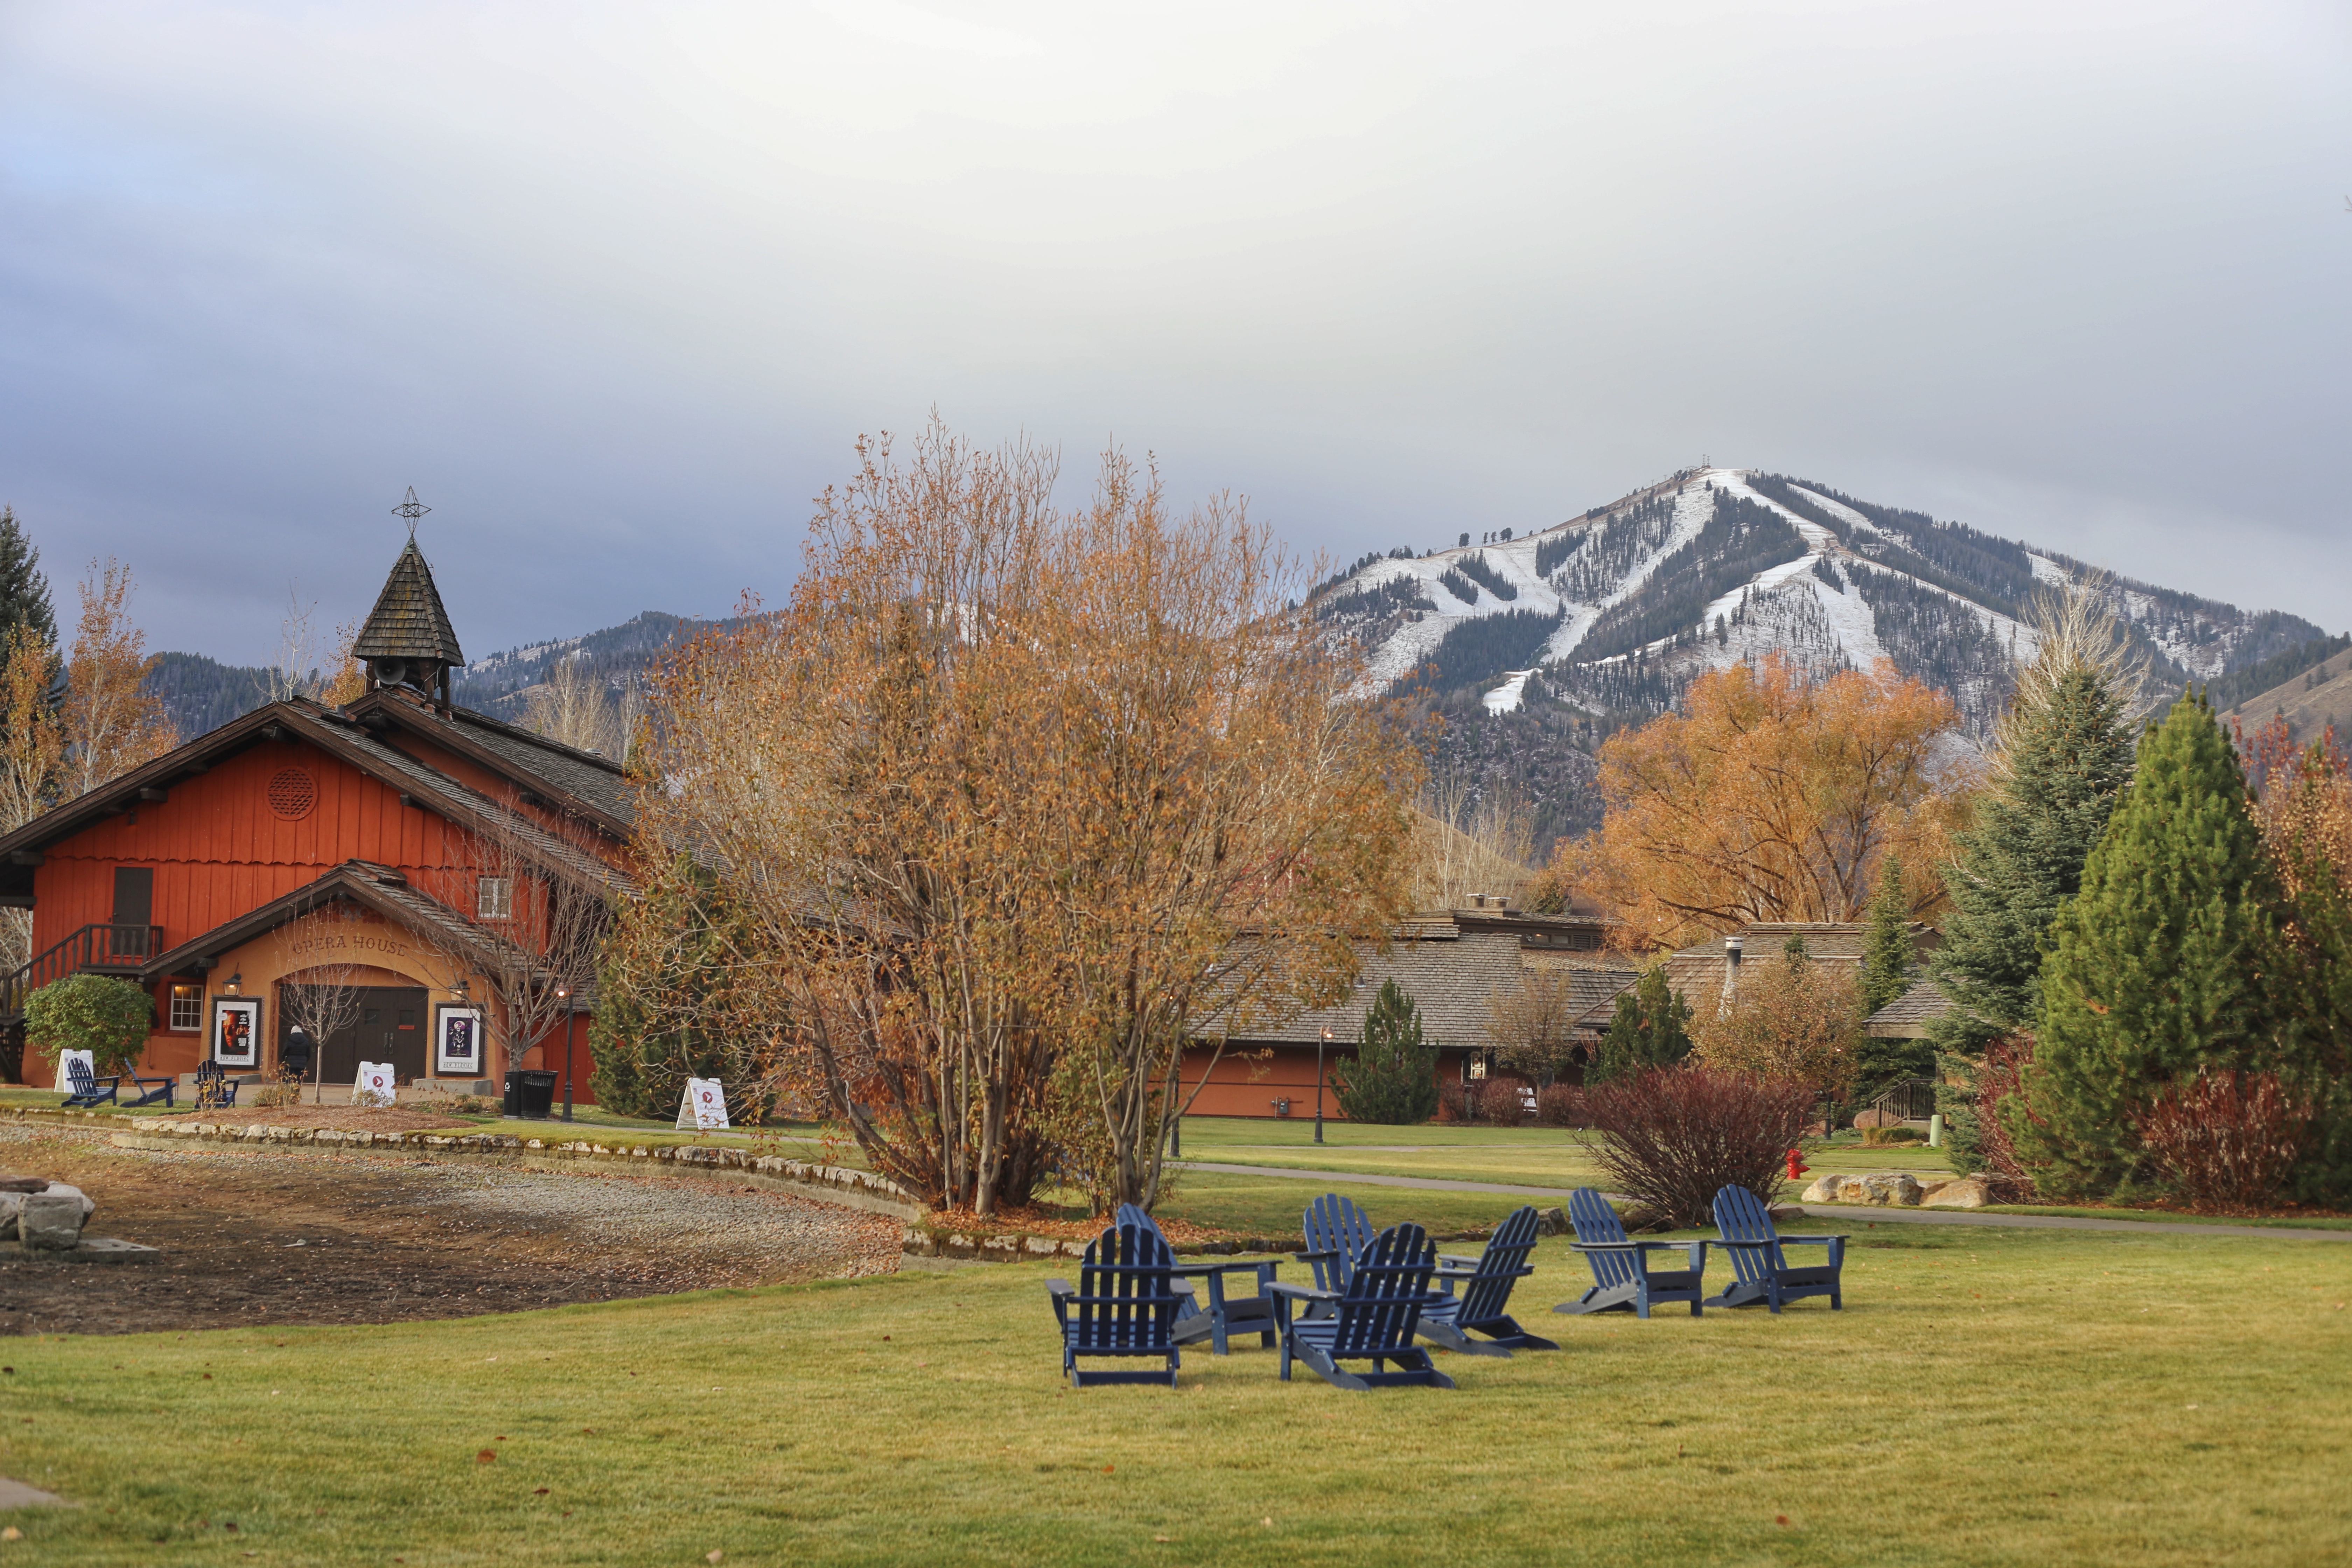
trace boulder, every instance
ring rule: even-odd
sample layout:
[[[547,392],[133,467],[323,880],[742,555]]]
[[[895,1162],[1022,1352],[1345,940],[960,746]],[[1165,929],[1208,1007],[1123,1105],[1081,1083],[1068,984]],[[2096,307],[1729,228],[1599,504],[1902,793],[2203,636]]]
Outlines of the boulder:
[[[1971,1176],[1938,1184],[1936,1190],[1923,1199],[1921,1206],[1943,1208],[1979,1208],[1999,1201],[1986,1179],[1980,1176]]]
[[[19,1216],[24,1200],[27,1194],[20,1189],[0,1190],[0,1241],[12,1241],[17,1239]]]
[[[1538,1214],[1538,1235],[1543,1237],[1557,1237],[1568,1234],[1570,1226],[1563,1208],[1555,1206],[1539,1210]]]
[[[75,1186],[52,1183],[44,1193],[23,1194],[17,1227],[22,1242],[27,1248],[70,1250],[79,1244],[85,1225],[96,1204]]]
[[[1834,1173],[1822,1175],[1802,1192],[1801,1201],[1805,1203],[1836,1203],[1843,1201],[1839,1195],[1841,1184],[1845,1178]]]
[[[1859,1184],[1865,1195],[1863,1201],[1874,1206],[1918,1206],[1924,1192],[1916,1178],[1906,1173],[1875,1173],[1861,1178]]]

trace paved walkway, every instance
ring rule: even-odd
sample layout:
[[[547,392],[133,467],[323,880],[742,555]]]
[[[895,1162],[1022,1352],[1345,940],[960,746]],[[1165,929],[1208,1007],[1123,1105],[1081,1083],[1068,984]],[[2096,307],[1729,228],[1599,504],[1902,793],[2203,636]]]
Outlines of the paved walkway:
[[[2196,1224],[1979,1213],[1961,1210],[1933,1210],[1813,1205],[1801,1205],[1809,1216],[1848,1223],[1898,1223],[2146,1233],[2352,1242],[2352,1230]],[[1171,1161],[1183,1168],[1211,1173],[1267,1176],[1335,1184],[1347,1184],[1444,1191],[1482,1193],[1568,1199],[1573,1190],[1505,1184],[1410,1177],[1336,1171],[1189,1161]]]
[[[1182,1168],[1210,1173],[1267,1176],[1334,1184],[1351,1184],[1434,1190],[1551,1197],[1565,1201],[1574,1190],[1495,1183],[1396,1176],[1338,1171],[1189,1161],[1170,1161]]]
[[[2084,1230],[2352,1242],[2352,1230],[2179,1223],[2039,1215],[1988,1214],[1960,1210],[1933,1210],[1812,1205],[1802,1206],[1809,1216],[1847,1223],[1898,1223]]]

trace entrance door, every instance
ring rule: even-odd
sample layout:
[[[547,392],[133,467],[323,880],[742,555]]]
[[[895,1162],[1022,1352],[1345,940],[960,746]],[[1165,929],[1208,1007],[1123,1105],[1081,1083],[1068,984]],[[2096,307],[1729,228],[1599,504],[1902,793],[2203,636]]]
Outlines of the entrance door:
[[[110,953],[112,959],[141,959],[149,956],[149,931],[152,921],[154,869],[148,868],[119,867],[114,869]]]
[[[345,1085],[355,1080],[360,1060],[391,1063],[397,1081],[403,1084],[427,1075],[426,992],[421,988],[369,987],[359,991],[356,1022],[327,1037],[319,1050],[319,1082]],[[299,1051],[302,1045],[289,1037],[287,1044]]]

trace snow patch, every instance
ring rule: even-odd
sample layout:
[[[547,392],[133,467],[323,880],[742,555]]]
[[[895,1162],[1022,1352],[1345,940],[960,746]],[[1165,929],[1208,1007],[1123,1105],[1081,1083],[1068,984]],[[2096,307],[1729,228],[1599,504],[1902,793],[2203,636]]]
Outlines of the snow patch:
[[[1499,714],[1517,710],[1521,703],[1527,680],[1537,671],[1529,669],[1507,672],[1508,679],[1504,685],[1484,693],[1481,701],[1489,714]]]

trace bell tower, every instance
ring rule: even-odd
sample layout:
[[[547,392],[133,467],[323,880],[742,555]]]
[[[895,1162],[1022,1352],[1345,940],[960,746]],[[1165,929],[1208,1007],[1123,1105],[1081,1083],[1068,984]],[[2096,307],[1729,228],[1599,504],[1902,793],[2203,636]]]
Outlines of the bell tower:
[[[432,700],[446,713],[451,706],[450,670],[466,662],[430,572],[415,537],[416,521],[430,509],[418,502],[412,486],[394,512],[409,523],[409,539],[352,647],[353,657],[364,662],[370,689],[404,688]]]

